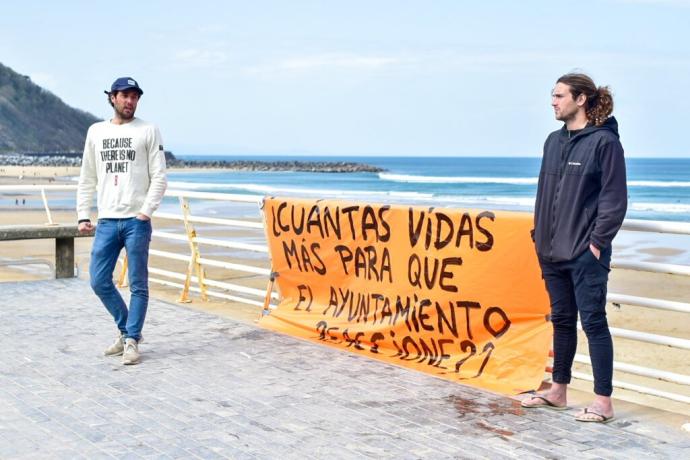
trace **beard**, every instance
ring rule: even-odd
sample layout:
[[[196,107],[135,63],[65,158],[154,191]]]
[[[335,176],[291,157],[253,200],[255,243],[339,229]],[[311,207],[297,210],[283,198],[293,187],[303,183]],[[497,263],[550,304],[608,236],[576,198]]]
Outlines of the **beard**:
[[[131,109],[129,109],[114,107],[114,109],[118,117],[123,120],[131,120],[134,116],[135,110]]]
[[[557,113],[555,113],[555,119],[559,121],[567,122],[570,120],[574,119],[578,112],[578,110],[577,109],[573,109],[569,110],[565,109]]]

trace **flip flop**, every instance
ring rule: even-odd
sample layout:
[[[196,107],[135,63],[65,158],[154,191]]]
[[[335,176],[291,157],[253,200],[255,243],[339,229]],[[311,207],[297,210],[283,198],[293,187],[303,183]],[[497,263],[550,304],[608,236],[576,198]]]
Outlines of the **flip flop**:
[[[553,410],[560,411],[566,410],[569,408],[566,406],[559,406],[548,400],[545,396],[537,395],[533,395],[530,399],[537,399],[542,401],[541,403],[533,404],[526,404],[527,399],[521,402],[521,408],[545,408]]]
[[[575,417],[576,421],[584,422],[599,423],[605,424],[610,422],[614,420],[614,416],[607,417],[602,414],[593,411],[585,407],[582,412]]]

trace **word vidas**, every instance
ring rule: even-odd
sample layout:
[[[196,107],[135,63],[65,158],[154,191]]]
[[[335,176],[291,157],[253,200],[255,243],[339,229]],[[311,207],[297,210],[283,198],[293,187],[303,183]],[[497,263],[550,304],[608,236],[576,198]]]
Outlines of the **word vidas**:
[[[464,238],[466,238],[468,247],[480,251],[488,251],[493,247],[494,241],[493,234],[483,224],[482,220],[487,219],[491,221],[495,221],[495,215],[489,211],[480,212],[473,219],[470,213],[466,212],[459,216],[459,221],[455,221],[445,213],[430,207],[428,212],[421,211],[416,218],[414,209],[410,207],[408,220],[410,245],[413,249],[424,235],[423,240],[424,248],[429,249],[432,245],[436,249],[441,249],[451,244],[456,248],[460,248]],[[485,238],[482,242],[476,238],[476,234],[480,234]]]

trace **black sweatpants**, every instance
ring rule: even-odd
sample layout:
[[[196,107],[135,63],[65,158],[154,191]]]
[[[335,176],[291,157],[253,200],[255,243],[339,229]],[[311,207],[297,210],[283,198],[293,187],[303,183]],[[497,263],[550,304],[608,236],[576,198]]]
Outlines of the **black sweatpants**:
[[[608,396],[612,395],[613,353],[613,346],[605,311],[608,274],[610,270],[611,246],[601,252],[599,261],[589,249],[573,260],[564,262],[546,262],[540,258],[540,263],[551,305],[551,319],[554,331],[553,349],[554,353],[553,382],[567,384],[571,381],[571,370],[577,345],[577,330],[576,325],[578,314],[587,337],[594,378],[594,394]]]

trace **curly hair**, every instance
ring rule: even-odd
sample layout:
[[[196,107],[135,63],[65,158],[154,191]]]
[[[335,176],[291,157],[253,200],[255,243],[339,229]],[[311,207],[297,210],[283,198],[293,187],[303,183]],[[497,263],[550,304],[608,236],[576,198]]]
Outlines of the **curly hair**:
[[[600,127],[609,117],[613,111],[613,97],[609,87],[605,86],[597,87],[593,81],[588,75],[580,73],[569,73],[560,77],[556,83],[562,83],[569,86],[573,99],[576,99],[581,94],[586,95],[586,102],[585,109],[588,120]]]

